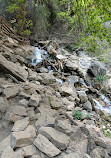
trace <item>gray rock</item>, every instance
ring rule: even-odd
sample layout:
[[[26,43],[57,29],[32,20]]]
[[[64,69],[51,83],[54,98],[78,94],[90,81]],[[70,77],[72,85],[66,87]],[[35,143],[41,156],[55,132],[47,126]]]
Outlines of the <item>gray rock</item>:
[[[0,110],[2,113],[6,112],[6,111],[9,106],[7,99],[4,97],[0,97]]]
[[[88,68],[88,72],[93,74],[95,77],[99,75],[106,75],[106,69],[102,67],[101,67],[100,63],[96,62],[97,61],[92,61],[90,67]]]
[[[16,96],[19,92],[20,86],[15,84],[16,85],[6,85],[8,86],[4,89],[4,93],[7,98],[8,99],[9,99]]]
[[[57,52],[52,45],[49,45],[47,49],[47,51],[50,55],[55,56],[57,55]]]
[[[38,129],[43,126],[54,126],[55,120],[55,118],[50,116],[44,115],[42,116],[40,116],[38,120],[37,120],[35,125],[37,129]]]
[[[90,112],[91,110],[92,112],[92,106],[90,102],[88,100],[87,102],[83,104],[84,109],[85,109]]]
[[[9,146],[8,147],[6,146],[5,150],[2,152],[1,157],[2,158],[13,158],[14,157],[14,153],[13,149]]]
[[[87,153],[88,140],[86,135],[83,133],[82,132],[80,128],[81,127],[77,127],[76,126],[75,131],[71,136],[71,141],[67,149],[67,152],[76,152],[77,151],[83,153]]]
[[[28,126],[29,122],[29,117],[26,117],[26,118],[19,120],[15,122],[13,127],[12,130],[13,132],[22,131]]]
[[[23,153],[24,151],[24,156],[26,157],[31,156],[35,154],[36,154],[36,147],[33,145],[28,145],[30,146],[22,147]]]
[[[88,98],[85,92],[83,91],[78,91],[78,95],[81,101],[81,103],[84,103],[88,101]]]
[[[96,148],[93,150],[92,151],[90,154],[91,158],[108,158],[109,157],[105,149],[101,148]]]
[[[32,155],[32,157],[30,158],[42,158],[38,155]]]
[[[28,76],[28,74],[26,70],[20,66],[16,65],[16,64],[9,61],[4,57],[1,55],[0,56],[0,68],[2,72],[10,73],[10,74],[16,78],[21,81],[26,81],[26,80]]]
[[[10,112],[6,112],[5,116],[5,120],[7,120],[11,122],[15,122],[22,119],[24,118],[21,116],[19,116]]]
[[[27,116],[26,108],[21,106],[13,106],[15,107],[10,107],[9,112],[15,115],[22,116]]]
[[[62,85],[61,90],[61,94],[67,96],[73,95],[71,96],[76,97],[77,96],[75,87],[71,84],[69,84],[66,82]]]
[[[71,135],[73,132],[73,128],[72,128],[70,123],[66,120],[62,121],[64,120],[58,120],[55,122],[55,126],[56,130],[57,130],[66,134],[67,135]]]
[[[84,153],[78,152],[75,152],[68,154],[62,157],[65,158],[92,158],[90,156]]]
[[[22,106],[27,107],[29,102],[29,101],[25,99],[21,99],[19,102],[19,105]]]
[[[37,148],[48,156],[51,157],[53,157],[59,154],[60,154],[61,151],[52,144],[47,138],[40,134],[39,134],[37,138],[35,139],[34,144]]]
[[[41,97],[41,96],[36,94],[32,94],[30,98],[29,103],[28,105],[31,106],[37,107],[40,101]]]
[[[0,142],[0,152],[6,149],[6,147],[10,146],[10,134],[9,136],[4,139],[4,140]]]
[[[30,145],[33,141],[33,138],[30,132],[28,131],[21,131],[17,132],[12,132],[10,142],[11,140],[11,147],[13,148],[22,147]]]
[[[66,149],[69,143],[69,137],[65,134],[54,129],[55,128],[47,127],[42,127],[39,129],[39,133],[43,135],[52,142],[55,146],[61,150],[62,150]]]
[[[36,130],[34,126],[30,125],[24,130],[30,133],[32,137],[32,138],[36,137]]]

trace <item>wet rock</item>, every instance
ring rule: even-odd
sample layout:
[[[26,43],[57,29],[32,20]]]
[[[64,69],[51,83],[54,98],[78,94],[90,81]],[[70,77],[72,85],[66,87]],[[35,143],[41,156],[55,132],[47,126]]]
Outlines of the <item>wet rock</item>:
[[[29,105],[30,106],[37,107],[41,99],[41,96],[37,94],[32,94],[30,98],[28,106]]]
[[[0,97],[0,110],[2,113],[6,112],[6,111],[9,106],[7,99],[4,97]]]
[[[52,142],[55,146],[61,150],[62,150],[66,149],[69,143],[69,137],[63,133],[58,131],[53,128],[49,127],[42,127],[39,129],[39,133],[43,135]]]
[[[92,112],[92,106],[90,102],[88,100],[87,102],[83,104],[84,109],[85,109],[90,112],[91,110]]]
[[[96,148],[93,150],[92,151],[90,154],[91,158],[108,158],[109,157],[105,149],[101,148]]]
[[[99,75],[105,75],[106,73],[106,69],[102,67],[101,67],[100,63],[93,61],[92,60],[90,67],[88,68],[88,72],[93,74],[95,77]]]
[[[16,85],[6,85],[6,88],[4,89],[4,93],[7,98],[8,99],[9,99],[16,96],[19,92],[20,86],[15,84]]]
[[[32,144],[33,140],[33,138],[30,132],[28,131],[20,131],[18,132],[12,132],[10,142],[11,140],[11,147],[14,148],[27,146],[31,144]]]
[[[81,101],[81,103],[84,103],[88,101],[88,98],[85,92],[83,91],[78,91],[78,95]]]
[[[2,72],[8,73],[12,75],[16,78],[21,81],[26,81],[26,80],[28,76],[28,74],[26,70],[25,70],[21,67],[17,65],[16,64],[9,61],[1,55],[0,56],[0,68]]]
[[[57,51],[55,49],[52,45],[49,45],[47,49],[47,51],[50,55],[55,56],[57,55]]]
[[[70,61],[68,60],[65,65],[65,69],[68,71],[74,71],[78,69],[78,64],[76,60],[76,62]]]
[[[29,122],[29,117],[26,117],[26,118],[19,120],[15,122],[13,127],[12,130],[13,132],[22,131],[28,126]]]
[[[48,156],[51,157],[53,157],[59,154],[61,151],[52,144],[47,138],[40,134],[39,134],[37,138],[35,139],[34,144],[37,148]]]

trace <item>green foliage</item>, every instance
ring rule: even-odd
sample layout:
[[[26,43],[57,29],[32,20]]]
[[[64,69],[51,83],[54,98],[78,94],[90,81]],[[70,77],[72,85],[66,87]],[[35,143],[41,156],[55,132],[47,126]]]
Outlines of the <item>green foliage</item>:
[[[111,37],[110,30],[111,32],[111,27],[104,27],[105,20],[106,21],[111,20],[111,3],[109,3],[109,0],[103,1],[105,0],[96,1],[98,0],[84,0],[80,1],[74,0],[72,1],[72,5],[69,10],[68,8],[66,11],[61,11],[58,13],[58,17],[65,20],[69,22],[69,24],[71,27],[71,32],[75,34],[77,37],[76,42],[77,40],[76,45],[80,46],[84,46],[84,44],[84,42],[87,50],[87,51],[99,54],[102,54],[106,48],[110,43],[111,45]],[[69,5],[69,2],[71,2],[67,0],[63,2],[68,4],[66,5]],[[71,15],[72,11],[74,13]],[[80,44],[82,44],[83,42],[83,45]]]
[[[82,116],[82,112],[79,111],[79,110],[75,110],[77,111],[73,111],[75,112],[72,114],[74,118],[74,119],[79,120],[81,120]]]
[[[32,26],[32,21],[27,19],[26,18],[26,14],[27,14],[26,10],[27,0],[10,0],[9,3],[9,4],[6,11],[11,14],[14,15],[14,22],[12,18],[13,27],[17,30],[17,32],[21,35],[30,35],[31,31],[30,30]]]
[[[102,83],[104,81],[108,78],[106,75],[100,75],[96,76],[95,80],[98,82]]]

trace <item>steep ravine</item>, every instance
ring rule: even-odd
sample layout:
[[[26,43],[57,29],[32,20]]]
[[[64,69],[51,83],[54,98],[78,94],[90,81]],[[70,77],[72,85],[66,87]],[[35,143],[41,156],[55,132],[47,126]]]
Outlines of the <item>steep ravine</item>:
[[[110,98],[111,88],[111,76],[104,64],[104,63],[98,61],[97,58],[92,58],[80,51],[71,53],[59,46],[58,41],[50,41],[40,42],[36,48],[29,45],[22,45],[8,36],[4,36],[0,41],[2,44],[0,50],[0,157],[3,158],[57,158],[111,158],[111,115],[111,102]],[[97,76],[108,76],[107,80],[97,82]]]

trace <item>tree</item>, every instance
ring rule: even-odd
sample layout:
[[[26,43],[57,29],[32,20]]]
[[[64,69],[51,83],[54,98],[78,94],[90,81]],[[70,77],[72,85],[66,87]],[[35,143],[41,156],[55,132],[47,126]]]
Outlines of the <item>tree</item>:
[[[27,0],[10,0],[7,10],[7,12],[15,14],[14,15],[15,20],[13,21],[12,19],[12,22],[15,22],[15,26],[18,33],[21,35],[27,34],[28,36],[31,32],[30,31],[30,26],[31,28],[32,24],[31,20],[27,20],[26,17],[27,12],[26,9]]]

